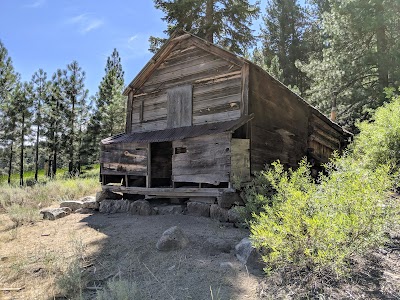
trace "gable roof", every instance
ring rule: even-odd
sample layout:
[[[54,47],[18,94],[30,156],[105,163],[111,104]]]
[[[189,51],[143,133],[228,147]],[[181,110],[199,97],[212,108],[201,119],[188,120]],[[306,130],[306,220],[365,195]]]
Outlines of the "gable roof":
[[[190,38],[194,45],[204,50],[220,57],[236,65],[241,67],[245,64],[251,65],[254,68],[258,69],[261,73],[270,78],[294,95],[297,100],[308,106],[313,113],[319,117],[326,123],[331,126],[336,130],[347,136],[352,136],[353,134],[343,128],[337,123],[332,121],[316,108],[303,99],[302,97],[291,90],[283,83],[259,66],[250,61],[231,52],[219,46],[190,33],[182,30],[180,30],[173,33],[170,37],[143,68],[124,90],[123,95],[128,96],[130,91],[137,91],[149,78],[165,59],[180,42]]]
[[[216,45],[211,43],[192,34],[184,31],[176,31],[171,36],[164,44],[155,54],[137,75],[128,85],[124,90],[123,95],[127,96],[131,90],[138,90],[152,74],[169,54],[171,53],[175,46],[179,44],[180,42],[190,38],[194,45],[206,51],[216,55],[240,67],[247,61],[245,59]]]

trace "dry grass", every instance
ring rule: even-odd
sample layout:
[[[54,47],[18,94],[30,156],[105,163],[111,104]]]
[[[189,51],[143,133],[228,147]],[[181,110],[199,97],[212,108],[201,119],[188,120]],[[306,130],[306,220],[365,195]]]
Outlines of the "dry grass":
[[[20,186],[9,186],[5,184],[1,184],[0,203],[0,212],[3,211],[7,212],[10,217],[14,222],[16,226],[37,222],[39,218],[39,209],[52,205],[55,202],[69,200],[75,200],[86,195],[93,194],[101,189],[97,178],[89,177],[90,178],[78,179],[62,179],[49,181],[44,184],[39,184],[32,186],[18,187]]]

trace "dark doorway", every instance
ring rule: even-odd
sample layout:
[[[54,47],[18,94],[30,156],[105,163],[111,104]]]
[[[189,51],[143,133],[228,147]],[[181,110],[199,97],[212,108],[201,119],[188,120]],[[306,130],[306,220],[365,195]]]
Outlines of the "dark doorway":
[[[151,143],[150,147],[151,163],[151,173],[150,177],[151,181],[150,187],[172,187],[171,181],[172,173],[172,153],[173,155],[172,146],[172,142],[159,142],[157,143]]]

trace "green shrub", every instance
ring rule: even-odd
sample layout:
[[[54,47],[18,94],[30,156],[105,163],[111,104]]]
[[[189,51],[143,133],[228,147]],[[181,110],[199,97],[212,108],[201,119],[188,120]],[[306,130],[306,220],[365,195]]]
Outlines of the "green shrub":
[[[141,299],[140,295],[137,288],[136,284],[128,281],[119,279],[120,280],[112,280],[108,282],[104,290],[98,291],[96,299],[99,300],[130,300]]]
[[[265,206],[271,204],[271,197],[275,192],[275,191],[267,177],[267,171],[256,172],[252,181],[248,184],[243,187],[237,185],[235,186],[238,190],[242,190],[244,197],[246,200],[246,206],[236,206],[235,209],[238,214],[242,222],[247,222],[252,219],[254,214],[257,214],[261,212]]]
[[[360,130],[360,134],[356,138],[351,148],[355,157],[363,162],[367,168],[375,169],[382,164],[389,164],[391,167],[391,171],[397,173],[400,165],[400,96],[394,96],[392,91],[388,91],[388,97],[392,101],[377,109],[371,121],[365,121],[357,125]]]
[[[276,192],[272,195],[260,214],[254,214],[254,219],[251,223],[251,238],[255,246],[263,250],[263,258],[267,265],[267,271],[276,270],[287,268],[310,271],[315,274],[329,274],[342,275],[346,267],[346,261],[354,255],[363,253],[381,243],[388,225],[394,223],[396,212],[388,199],[387,194],[392,185],[392,180],[388,174],[389,168],[385,166],[378,167],[373,171],[363,168],[361,164],[350,156],[339,159],[335,158],[327,167],[327,175],[320,175],[319,184],[315,184],[310,174],[310,169],[305,161],[301,162],[298,169],[286,171],[280,163],[275,163],[263,175]]]

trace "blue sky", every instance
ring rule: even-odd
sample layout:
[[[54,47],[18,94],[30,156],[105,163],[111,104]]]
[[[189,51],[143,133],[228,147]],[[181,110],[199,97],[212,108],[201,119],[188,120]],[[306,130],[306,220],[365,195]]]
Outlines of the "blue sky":
[[[33,73],[40,68],[44,69],[49,77],[59,68],[65,68],[68,63],[76,59],[86,73],[86,87],[93,96],[96,92],[100,81],[103,76],[107,57],[111,54],[115,47],[119,52],[125,74],[125,83],[128,84],[153,55],[148,50],[148,39],[151,35],[162,36],[166,25],[161,19],[163,15],[161,11],[156,10],[152,0],[115,0],[111,1],[97,0],[0,0],[0,39],[7,49],[13,61],[15,69],[20,73],[23,80],[30,80]],[[255,29],[260,28],[257,21]],[[262,13],[265,6],[263,0]]]

